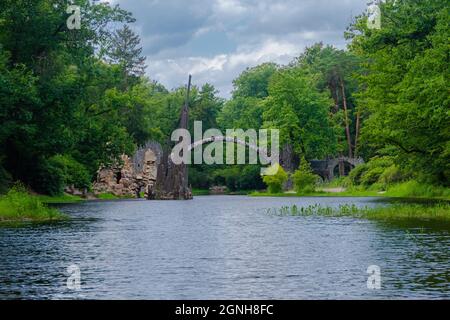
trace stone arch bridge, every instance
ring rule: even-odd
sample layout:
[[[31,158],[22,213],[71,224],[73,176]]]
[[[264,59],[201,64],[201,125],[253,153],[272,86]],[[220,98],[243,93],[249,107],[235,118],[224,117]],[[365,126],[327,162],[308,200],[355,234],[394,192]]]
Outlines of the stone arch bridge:
[[[202,139],[193,143],[188,146],[188,150],[189,152],[205,144],[216,142],[221,142],[232,143],[246,147],[254,151],[259,155],[260,159],[264,161],[265,163],[270,164],[271,162],[271,158],[267,156],[267,149],[258,146],[254,144],[238,138],[239,137],[223,136],[214,136]],[[175,156],[172,152],[170,156],[172,160]]]
[[[360,158],[338,157],[340,158],[335,158],[323,160],[314,160],[310,161],[311,167],[314,173],[320,176],[323,180],[328,181],[332,180],[336,175],[336,171],[340,172],[340,175],[346,175],[354,168],[359,165],[364,163],[364,159]]]

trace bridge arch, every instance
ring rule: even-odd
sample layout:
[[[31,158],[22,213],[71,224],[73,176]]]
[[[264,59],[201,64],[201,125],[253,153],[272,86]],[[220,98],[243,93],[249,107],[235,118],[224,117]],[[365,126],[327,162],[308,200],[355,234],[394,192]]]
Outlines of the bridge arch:
[[[336,158],[324,160],[315,160],[311,161],[311,165],[314,172],[315,173],[320,176],[325,180],[332,180],[335,176],[335,171],[341,162],[348,167],[349,171],[359,165],[364,163],[364,159],[360,158],[338,157],[340,158]]]
[[[196,148],[205,144],[216,142],[223,142],[232,143],[244,146],[256,152],[265,164],[271,164],[272,158],[267,156],[267,149],[258,146],[254,144],[248,142],[237,137],[223,136],[214,136],[196,141],[188,146],[188,152],[190,152]],[[171,159],[176,155],[172,152],[170,155]]]

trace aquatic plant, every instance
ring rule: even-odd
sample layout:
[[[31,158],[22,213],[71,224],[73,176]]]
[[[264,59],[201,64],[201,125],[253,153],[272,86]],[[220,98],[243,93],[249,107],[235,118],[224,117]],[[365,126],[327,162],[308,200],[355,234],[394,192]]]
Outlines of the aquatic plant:
[[[318,204],[305,207],[299,207],[295,205],[269,209],[267,211],[268,214],[280,216],[315,216],[338,217],[348,217],[363,218],[377,220],[399,220],[406,219],[433,220],[450,221],[450,203],[437,203],[428,205],[418,204],[396,204],[388,206],[382,206],[373,208],[365,207],[359,207],[355,205],[341,205],[338,207],[322,206]]]

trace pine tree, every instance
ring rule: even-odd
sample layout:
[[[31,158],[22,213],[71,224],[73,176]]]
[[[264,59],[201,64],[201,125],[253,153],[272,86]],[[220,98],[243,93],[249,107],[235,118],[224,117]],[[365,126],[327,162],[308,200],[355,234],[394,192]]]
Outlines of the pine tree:
[[[130,29],[128,25],[125,25],[124,27],[116,31],[111,41],[111,45],[109,47],[108,57],[110,62],[121,66],[123,71],[124,77],[125,88],[128,87],[129,78],[142,76],[145,72],[146,67],[145,63],[146,57],[142,56],[142,48],[140,45],[140,37]]]

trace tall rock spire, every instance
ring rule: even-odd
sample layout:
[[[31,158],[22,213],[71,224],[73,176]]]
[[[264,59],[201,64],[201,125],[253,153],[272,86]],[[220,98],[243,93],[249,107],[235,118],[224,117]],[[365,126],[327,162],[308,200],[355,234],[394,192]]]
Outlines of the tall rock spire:
[[[186,92],[186,96],[184,105],[181,112],[180,119],[179,128],[182,129],[188,129],[189,123],[189,99],[191,87],[191,83],[192,77],[193,76],[189,75],[188,83]]]
[[[177,165],[173,163],[170,156],[171,152],[171,148],[168,150],[164,150],[162,158],[157,171],[157,177],[155,186],[148,191],[148,199],[167,200],[187,200],[192,199],[192,194],[188,182],[188,168],[185,163]],[[189,129],[189,100],[192,76],[189,75],[185,102],[181,110],[179,125],[179,129]]]

